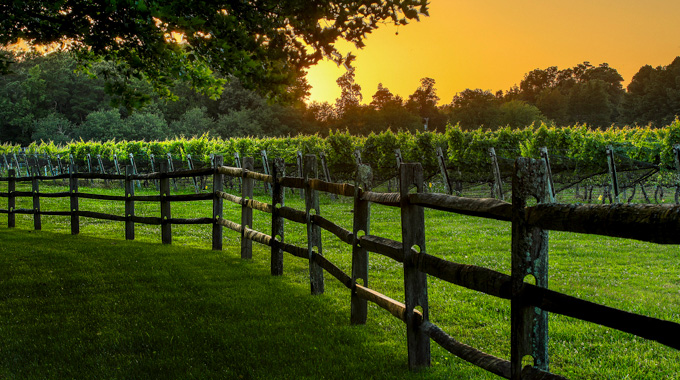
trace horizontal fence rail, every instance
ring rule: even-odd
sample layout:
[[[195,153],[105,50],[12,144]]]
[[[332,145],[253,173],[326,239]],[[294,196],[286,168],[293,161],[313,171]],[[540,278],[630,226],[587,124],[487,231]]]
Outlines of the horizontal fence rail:
[[[126,239],[134,239],[134,223],[161,225],[162,243],[172,243],[171,224],[211,224],[213,229],[213,249],[222,249],[222,227],[241,234],[241,257],[252,258],[252,241],[272,248],[272,275],[283,274],[283,252],[310,262],[310,290],[315,294],[323,293],[324,271],[351,290],[351,323],[366,324],[366,302],[372,302],[406,324],[409,365],[412,369],[430,365],[430,339],[462,359],[499,376],[510,379],[564,379],[549,371],[547,347],[548,331],[547,314],[555,313],[613,328],[680,350],[680,324],[633,313],[579,299],[547,288],[547,238],[549,230],[594,234],[668,244],[680,244],[680,205],[577,205],[552,203],[554,192],[545,160],[518,158],[512,184],[512,203],[497,199],[471,198],[423,192],[423,178],[421,165],[401,163],[399,193],[382,193],[370,191],[370,168],[358,161],[355,184],[335,183],[316,179],[316,156],[304,156],[302,177],[286,177],[284,161],[276,158],[271,175],[252,171],[253,159],[244,156],[242,167],[227,167],[220,156],[215,156],[213,168],[168,172],[167,164],[161,162],[159,173],[137,174],[128,166],[125,175],[79,173],[72,167],[67,175],[16,177],[14,170],[0,180],[8,183],[6,192],[0,193],[7,200],[8,208],[0,211],[8,215],[8,227],[15,227],[15,214],[33,215],[35,228],[40,229],[40,215],[71,216],[72,233],[79,233],[79,217],[126,222]],[[511,356],[509,360],[499,358],[457,341],[429,320],[427,293],[427,274],[447,282],[511,302]],[[423,208],[509,222],[512,223],[512,266],[510,275],[479,266],[456,263],[428,254],[425,249]],[[368,287],[368,252],[376,253],[403,264],[405,280],[405,302],[399,302]],[[402,209],[402,242],[377,236],[368,229],[371,203]],[[354,199],[354,223],[351,231],[320,215],[317,191]],[[352,274],[345,273],[323,255],[319,232],[322,228],[352,247]],[[170,195],[170,179],[203,176],[213,176],[213,190],[209,193]],[[79,193],[78,179],[124,180],[126,196]],[[213,216],[193,219],[172,218],[171,202],[213,201]],[[79,209],[79,198],[126,203],[125,215],[113,215]],[[285,242],[283,219],[308,226],[308,246],[301,247]],[[299,189],[304,196],[306,208],[303,212],[283,205],[284,188]],[[159,195],[145,196],[134,195],[134,182],[141,179],[159,180]],[[47,211],[40,208],[40,198],[70,198],[70,211]],[[160,202],[161,217],[135,216],[134,202]],[[69,179],[69,192],[48,193],[39,191],[39,181]],[[272,235],[253,229],[253,209],[271,216]],[[271,184],[271,204],[253,199],[253,180]],[[242,206],[241,223],[222,218],[223,201]],[[223,191],[224,175],[242,179],[241,197]],[[33,209],[17,209],[15,200],[20,197],[33,197]],[[16,191],[16,182],[32,182],[32,191]],[[522,358],[528,355],[534,359],[534,365],[522,366]],[[524,282],[529,273],[536,278],[536,285]],[[534,197],[538,204],[527,206],[527,199]]]

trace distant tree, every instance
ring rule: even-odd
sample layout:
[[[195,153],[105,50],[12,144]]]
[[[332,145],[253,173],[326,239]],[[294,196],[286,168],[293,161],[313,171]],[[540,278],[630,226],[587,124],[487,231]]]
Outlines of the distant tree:
[[[536,106],[543,115],[554,122],[559,125],[566,125],[568,122],[567,116],[569,95],[564,93],[558,88],[546,88],[538,96],[536,100]]]
[[[631,124],[647,124],[651,123],[657,127],[671,123],[680,113],[680,57],[676,57],[671,64],[654,68],[648,65],[642,67],[633,77],[627,89],[623,103],[621,118],[623,122]]]
[[[407,109],[420,116],[427,125],[429,130],[443,130],[447,120],[441,114],[437,106],[440,99],[436,93],[435,80],[431,78],[425,77],[420,80],[420,86],[416,89],[414,93],[410,95],[406,105]]]
[[[117,109],[107,109],[109,110],[96,111],[89,114],[84,122],[74,129],[73,136],[75,140],[80,139],[85,140],[102,141],[116,139],[121,140],[126,138],[125,133],[124,123],[121,117],[121,112]]]
[[[610,100],[610,96],[607,91],[608,87],[607,83],[598,79],[594,79],[586,82],[576,84],[571,90],[569,95],[568,112],[573,122],[580,123],[585,123],[594,127],[606,127],[611,124],[614,107]]]
[[[64,115],[54,112],[46,116],[35,121],[34,131],[31,137],[33,141],[52,141],[56,144],[65,144],[72,140],[72,137],[74,126]]]
[[[376,93],[373,95],[372,100],[370,104],[375,110],[381,110],[386,108],[395,107],[403,107],[403,100],[402,98],[391,93],[388,88],[384,87],[382,83],[379,83]]]
[[[361,93],[361,87],[355,80],[355,68],[351,68],[336,80],[337,83],[340,88],[341,92],[340,98],[336,99],[335,108],[339,118],[359,107],[363,97]]]
[[[196,136],[200,136],[214,129],[215,125],[215,120],[211,118],[207,111],[207,107],[196,107],[188,110],[177,120],[170,122],[170,134],[176,136],[184,136],[189,137]]]
[[[453,96],[453,102],[449,105],[450,113],[450,124],[460,124],[462,129],[469,130],[483,127],[495,129],[499,126],[499,101],[493,93],[479,89],[472,90],[467,89]]]
[[[518,100],[513,100],[501,104],[499,108],[498,122],[500,126],[509,126],[512,128],[517,128],[529,126],[535,123],[545,122],[546,119],[537,107],[526,103],[526,102]]]

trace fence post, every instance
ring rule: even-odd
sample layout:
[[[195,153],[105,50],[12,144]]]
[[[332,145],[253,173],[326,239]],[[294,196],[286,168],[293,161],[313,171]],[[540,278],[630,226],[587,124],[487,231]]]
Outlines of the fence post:
[[[445,187],[447,194],[451,195],[453,194],[448,175],[445,158],[443,153],[441,147],[437,147],[436,150],[437,160]]]
[[[609,171],[611,182],[611,186],[613,190],[614,194],[614,199],[616,203],[619,203],[619,190],[618,179],[614,160],[613,151],[613,147],[610,145],[606,147],[606,153]]]
[[[285,200],[285,191],[278,181],[285,176],[285,162],[283,158],[275,158],[272,175],[273,176],[272,195],[272,231],[271,236],[277,241],[282,243],[284,240],[284,219],[279,214],[279,208],[284,206]],[[276,244],[272,244],[271,251],[271,275],[282,275],[283,271],[283,250]]]
[[[213,159],[213,166],[214,170],[213,179],[213,215],[212,238],[212,250],[222,250],[223,240],[223,229],[221,224],[219,224],[219,220],[223,218],[223,199],[218,196],[218,192],[222,192],[224,189],[223,179],[224,175],[219,173],[218,170],[223,165],[224,161],[223,156],[217,154]]]
[[[359,245],[360,236],[370,235],[370,202],[361,199],[361,192],[370,190],[372,175],[370,166],[362,164],[357,167],[357,173],[355,179],[354,206],[353,228],[352,263],[352,281],[368,288],[368,262],[369,258],[367,250]],[[367,300],[358,297],[354,291],[352,291],[351,298],[351,316],[350,320],[351,324],[365,324],[367,319]]]
[[[172,232],[170,220],[171,218],[171,203],[168,199],[170,192],[170,178],[168,178],[168,164],[165,162],[160,162],[160,192],[161,200],[160,204],[161,212],[161,236],[163,244],[172,244]]]
[[[313,223],[312,219],[312,215],[320,215],[318,191],[310,188],[309,180],[317,177],[318,172],[317,167],[317,157],[314,155],[305,155],[303,166],[303,177],[305,185],[305,190],[306,218],[310,283],[312,295],[324,293],[324,277],[323,270],[314,260],[314,254],[322,255],[321,232],[321,228]]]
[[[245,173],[254,169],[254,157],[243,157],[242,163],[244,172],[242,183],[242,200],[243,198],[241,221],[242,228],[241,237],[241,259],[252,259],[252,240],[245,237],[245,228],[252,228],[253,224],[253,210],[245,205],[245,201],[254,199],[253,198],[254,179],[245,177]]]
[[[494,196],[501,200],[504,200],[503,188],[501,187],[503,186],[501,174],[498,163],[497,156],[493,147],[490,147],[488,151],[492,161],[492,167],[494,175]]]
[[[404,260],[403,264],[404,274],[408,356],[409,368],[413,370],[430,365],[430,338],[422,332],[415,317],[414,309],[418,306],[422,307],[423,321],[429,321],[429,312],[426,274],[418,271],[418,254],[426,252],[425,241],[425,227],[424,210],[422,206],[412,205],[409,201],[409,190],[414,184],[418,193],[423,193],[423,170],[420,163],[400,163],[400,199],[402,236]],[[413,253],[412,249],[416,249],[417,253]]]
[[[40,209],[39,186],[39,182],[38,177],[40,174],[38,166],[34,166],[33,169],[32,184],[32,188],[34,220],[34,230],[41,230],[41,218]]]
[[[520,157],[516,161],[512,184],[512,223],[511,282],[512,286],[511,307],[511,379],[517,380],[521,378],[523,359],[527,356],[533,357],[533,366],[544,371],[549,371],[549,360],[547,347],[548,337],[548,313],[538,308],[527,305],[522,296],[522,289],[526,279],[533,277],[537,286],[548,288],[548,232],[528,224],[526,218],[527,199],[532,195],[540,203],[550,202],[549,185],[547,175],[547,166],[545,161]]]
[[[8,172],[8,228],[14,228],[16,225],[16,220],[14,211],[16,204],[16,197],[14,194],[16,187],[16,169],[9,169]]]
[[[125,215],[126,219],[125,224],[125,236],[126,240],[135,240],[135,234],[134,223],[132,219],[135,214],[134,199],[133,201],[134,193],[134,181],[130,178],[135,172],[134,167],[130,165],[126,166],[125,181]]]
[[[79,221],[79,217],[78,213],[79,209],[78,190],[78,182],[77,173],[78,169],[76,165],[72,163],[69,169],[69,182],[70,192],[71,230],[71,234],[74,235],[79,234],[80,230]]]

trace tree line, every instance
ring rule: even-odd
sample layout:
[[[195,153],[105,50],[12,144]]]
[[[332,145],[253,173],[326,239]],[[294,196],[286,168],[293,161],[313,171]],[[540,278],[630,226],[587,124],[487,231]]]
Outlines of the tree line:
[[[364,100],[361,87],[355,80],[355,68],[351,68],[336,81],[342,93],[334,103],[306,102],[310,87],[303,78],[289,88],[290,101],[283,103],[273,101],[247,88],[236,77],[226,77],[223,92],[219,96],[197,93],[185,80],[172,82],[172,97],[160,96],[146,80],[116,75],[115,64],[107,61],[97,61],[86,71],[79,69],[76,59],[69,53],[40,54],[4,52],[13,62],[11,73],[0,76],[0,141],[25,145],[41,140],[65,143],[75,140],[162,140],[175,137],[209,135],[223,138],[243,136],[281,136],[301,134],[319,134],[324,137],[332,130],[348,131],[356,136],[387,131],[444,131],[447,124],[459,125],[462,130],[491,129],[508,126],[518,128],[539,122],[560,126],[582,124],[597,128],[619,125],[651,125],[657,127],[670,124],[680,112],[680,56],[667,66],[643,66],[624,90],[622,75],[605,63],[595,66],[585,62],[574,67],[560,70],[556,66],[531,71],[512,89],[494,92],[478,89],[467,89],[455,95],[449,104],[440,105],[434,78],[423,78],[414,92],[405,99],[380,84],[369,102]],[[133,88],[121,97],[118,87]]]

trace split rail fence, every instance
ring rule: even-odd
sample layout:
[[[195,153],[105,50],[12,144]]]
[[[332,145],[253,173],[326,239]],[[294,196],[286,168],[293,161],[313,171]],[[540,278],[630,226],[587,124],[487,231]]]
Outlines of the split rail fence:
[[[548,313],[555,313],[606,326],[680,349],[680,324],[624,311],[587,301],[548,289],[548,229],[635,239],[663,244],[680,244],[680,206],[622,204],[596,205],[554,204],[546,160],[517,158],[512,183],[512,203],[496,199],[467,198],[424,192],[422,168],[420,164],[401,163],[398,193],[373,193],[370,188],[371,167],[358,163],[354,185],[317,180],[317,156],[306,155],[300,177],[286,177],[284,160],[275,159],[271,176],[253,171],[254,159],[243,157],[242,168],[225,167],[221,156],[216,156],[213,168],[169,173],[165,164],[158,173],[138,175],[129,167],[124,175],[83,174],[72,168],[67,175],[41,176],[35,171],[31,177],[16,178],[13,171],[1,181],[8,181],[8,191],[0,194],[8,199],[8,208],[0,211],[8,214],[8,227],[15,227],[15,214],[33,214],[35,230],[41,228],[41,215],[71,216],[71,233],[79,234],[79,217],[87,217],[125,222],[125,239],[134,239],[134,224],[139,223],[161,225],[161,241],[168,244],[172,242],[171,225],[176,224],[212,224],[212,249],[221,250],[223,226],[241,234],[241,257],[252,258],[252,241],[271,247],[271,275],[283,274],[283,252],[308,260],[311,292],[316,295],[324,292],[324,270],[351,290],[351,324],[365,324],[367,320],[367,301],[373,302],[407,324],[408,368],[415,369],[430,365],[430,339],[453,354],[504,379],[564,379],[558,375],[549,372],[548,341]],[[450,283],[511,301],[511,351],[509,360],[490,355],[456,340],[430,321],[427,291],[427,274]],[[426,248],[424,208],[512,222],[511,275],[478,266],[450,262],[428,254]],[[404,272],[404,304],[392,299],[370,288],[368,281],[368,252],[377,253],[402,263]],[[370,211],[372,203],[401,208],[402,242],[370,234]],[[354,198],[354,211],[352,232],[320,216],[319,191]],[[321,229],[328,231],[352,248],[352,273],[345,273],[322,254]],[[170,178],[213,175],[213,193],[170,196]],[[171,218],[171,202],[213,200],[213,217],[193,219]],[[98,195],[78,192],[78,179],[93,179],[125,180],[125,196]],[[79,210],[79,198],[125,202],[125,216],[118,216]],[[307,247],[301,247],[284,242],[284,220],[305,224],[307,229]],[[141,179],[159,180],[160,194],[152,196],[135,196],[133,181]],[[45,211],[40,208],[40,197],[66,197],[70,199],[70,211]],[[39,181],[67,178],[71,187],[67,193],[40,193]],[[284,188],[300,189],[305,199],[305,211],[284,206]],[[141,201],[161,203],[160,218],[135,216],[134,204]],[[254,209],[271,215],[271,235],[252,229]],[[257,201],[252,197],[255,180],[271,184],[272,204]],[[240,205],[242,210],[240,223],[221,218],[224,200]],[[243,183],[241,197],[223,192],[224,176],[239,177]],[[33,209],[15,208],[16,197],[33,197]],[[15,190],[18,181],[31,181],[32,192],[20,192]],[[521,366],[527,356],[533,358],[533,365]],[[527,205],[531,196],[538,202],[532,206]]]

